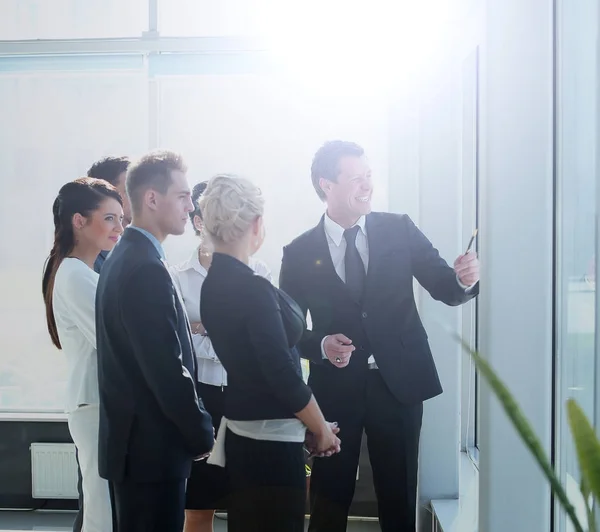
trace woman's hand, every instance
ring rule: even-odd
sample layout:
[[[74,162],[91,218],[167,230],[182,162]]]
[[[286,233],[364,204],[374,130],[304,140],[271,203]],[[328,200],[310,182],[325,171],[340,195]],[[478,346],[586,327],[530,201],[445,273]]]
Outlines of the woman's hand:
[[[336,436],[339,432],[340,429],[338,428],[337,423],[326,423],[321,432],[317,434],[307,431],[305,441],[305,445],[312,457],[329,457],[336,453],[340,452],[341,448],[341,444],[340,439]]]

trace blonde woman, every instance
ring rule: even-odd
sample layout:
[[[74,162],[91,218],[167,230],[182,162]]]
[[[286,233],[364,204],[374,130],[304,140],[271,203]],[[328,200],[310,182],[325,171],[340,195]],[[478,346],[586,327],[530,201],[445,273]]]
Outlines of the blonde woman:
[[[189,215],[194,230],[199,239],[199,244],[193,251],[189,259],[172,270],[175,281],[180,291],[191,324],[192,338],[197,359],[198,376],[197,391],[212,418],[214,429],[218,431],[221,420],[227,395],[227,373],[217,356],[200,318],[200,301],[201,289],[212,262],[213,248],[208,238],[203,237],[203,217],[198,202],[207,185],[206,181],[194,185],[192,193],[192,202],[195,208]],[[204,461],[198,461],[193,463],[191,476],[187,482],[185,522],[184,532],[213,532],[213,523],[215,510],[227,509],[228,482],[226,470],[220,467],[208,464]],[[271,272],[263,262],[251,258],[249,265],[257,274],[271,281]]]
[[[263,218],[264,201],[260,190],[248,180],[236,176],[220,175],[211,180],[200,201],[205,229],[214,246],[212,264],[202,288],[201,317],[215,351],[228,373],[228,392],[216,445],[209,463],[227,467],[230,484],[228,527],[229,532],[300,532],[304,530],[304,514],[306,498],[304,443],[309,429],[311,445],[316,453],[329,455],[340,451],[340,442],[336,435],[337,429],[325,420],[311,391],[302,378],[299,356],[295,348],[305,329],[303,314],[294,301],[249,267],[251,256],[261,245],[264,237]]]

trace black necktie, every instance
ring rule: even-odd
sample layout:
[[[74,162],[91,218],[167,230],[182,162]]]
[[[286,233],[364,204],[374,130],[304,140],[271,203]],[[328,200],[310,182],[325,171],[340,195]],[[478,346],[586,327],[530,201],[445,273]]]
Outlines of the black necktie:
[[[346,241],[345,264],[345,268],[346,284],[353,298],[360,303],[363,295],[366,275],[364,264],[356,246],[356,240],[357,234],[360,228],[358,225],[344,231],[344,237]]]

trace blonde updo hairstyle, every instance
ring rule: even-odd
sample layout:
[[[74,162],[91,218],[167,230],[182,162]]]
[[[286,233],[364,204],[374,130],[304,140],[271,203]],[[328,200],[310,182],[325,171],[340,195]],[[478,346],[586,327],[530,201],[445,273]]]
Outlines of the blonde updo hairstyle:
[[[228,244],[241,239],[247,232],[257,218],[263,215],[264,207],[264,199],[259,188],[247,179],[235,175],[225,174],[220,174],[211,179],[199,202],[202,213],[205,231],[213,241]]]

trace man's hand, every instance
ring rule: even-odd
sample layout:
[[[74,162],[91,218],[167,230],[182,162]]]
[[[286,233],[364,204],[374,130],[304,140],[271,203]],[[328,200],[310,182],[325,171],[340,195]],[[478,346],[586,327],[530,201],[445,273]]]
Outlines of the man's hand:
[[[467,254],[459,256],[454,263],[454,269],[461,283],[467,287],[471,287],[479,281],[480,275],[480,264],[476,253],[472,252],[467,253]]]
[[[333,365],[339,368],[345,367],[349,364],[351,355],[356,348],[352,345],[352,341],[343,334],[335,334],[327,337],[322,345],[326,356]]]
[[[193,460],[196,461],[201,461],[206,459],[211,455],[212,451],[210,451],[206,453],[195,457]],[[214,426],[213,427],[213,439],[215,438],[216,432]]]
[[[191,322],[190,325],[192,333],[192,334],[197,335],[206,335],[206,331],[202,323],[198,321],[199,322]]]

